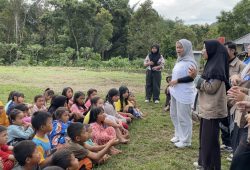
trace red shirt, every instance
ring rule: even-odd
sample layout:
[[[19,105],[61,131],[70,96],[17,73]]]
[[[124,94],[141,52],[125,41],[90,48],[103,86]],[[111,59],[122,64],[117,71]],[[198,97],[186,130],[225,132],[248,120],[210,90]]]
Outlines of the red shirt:
[[[12,155],[12,151],[8,150],[8,147],[10,146],[6,145],[0,145],[0,157],[4,160],[2,161],[8,160],[9,155]]]

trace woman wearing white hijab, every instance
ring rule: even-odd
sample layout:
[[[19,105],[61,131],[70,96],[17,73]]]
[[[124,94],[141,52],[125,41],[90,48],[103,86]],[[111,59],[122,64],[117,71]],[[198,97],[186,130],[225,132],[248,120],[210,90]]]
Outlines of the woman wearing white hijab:
[[[197,65],[193,55],[192,47],[192,43],[188,40],[182,39],[176,42],[176,51],[178,56],[177,61],[173,69],[172,74],[172,80],[170,83],[171,88],[170,89],[171,99],[170,110],[170,114],[175,130],[174,136],[171,140],[175,145],[176,147],[181,148],[191,146],[192,130],[192,126],[191,107],[193,103],[195,98],[196,90],[193,81],[195,80],[187,74],[190,67],[197,69]]]

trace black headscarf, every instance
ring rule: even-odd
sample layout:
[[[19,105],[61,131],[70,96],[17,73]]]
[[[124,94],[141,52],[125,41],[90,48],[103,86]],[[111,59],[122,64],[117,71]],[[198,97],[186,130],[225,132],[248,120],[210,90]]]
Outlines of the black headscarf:
[[[54,112],[55,112],[57,108],[61,107],[65,107],[64,106],[67,101],[67,97],[65,96],[59,95],[61,96],[54,96],[54,97],[51,102],[51,106],[49,107],[48,112],[51,112],[49,113],[54,114]]]
[[[150,61],[155,62],[153,63],[155,64],[150,67],[158,66],[158,64],[157,64],[159,60],[161,57],[160,53],[160,49],[159,45],[155,44],[156,45],[152,45],[151,48],[151,54],[150,52],[149,57]],[[157,52],[155,53],[152,52],[152,48],[156,48],[157,50]]]
[[[202,76],[202,78],[207,79],[205,80],[215,79],[220,80],[225,82],[226,87],[227,91],[230,87],[229,82],[229,73],[228,54],[227,50],[219,41],[215,40],[208,40],[204,42],[208,56],[207,62],[206,62]]]

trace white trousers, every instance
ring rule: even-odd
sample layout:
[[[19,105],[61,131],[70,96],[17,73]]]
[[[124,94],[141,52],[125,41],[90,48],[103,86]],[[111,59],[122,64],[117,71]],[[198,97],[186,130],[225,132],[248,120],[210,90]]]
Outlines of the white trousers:
[[[179,138],[180,142],[184,143],[191,144],[192,132],[192,123],[191,108],[192,104],[184,104],[177,101],[176,100],[173,96],[171,96],[170,109],[170,116],[174,126],[175,130],[175,137]]]

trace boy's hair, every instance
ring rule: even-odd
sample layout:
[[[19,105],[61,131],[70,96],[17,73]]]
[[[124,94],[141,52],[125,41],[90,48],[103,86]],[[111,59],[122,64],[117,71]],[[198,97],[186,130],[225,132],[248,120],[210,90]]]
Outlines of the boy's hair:
[[[77,123],[71,123],[67,129],[68,136],[70,137],[72,141],[76,141],[75,140],[77,136],[81,136],[82,131],[86,131],[83,124],[79,122],[75,122]]]
[[[68,149],[62,149],[57,151],[53,154],[52,159],[52,165],[62,167],[60,168],[66,169],[71,166],[71,155],[74,153]]]
[[[4,126],[0,125],[0,133],[5,132],[3,131],[7,131],[7,128]]]
[[[9,116],[9,120],[10,124],[13,124],[13,121],[16,120],[17,115],[21,113],[22,113],[22,111],[17,109],[13,109],[13,111],[12,109]]]
[[[39,98],[43,98],[43,96],[41,95],[36,95],[34,98],[34,102],[36,103]]]
[[[62,114],[66,112],[67,111],[69,110],[65,107],[59,107],[55,112],[55,118],[58,120],[61,118]]]
[[[14,156],[17,161],[20,164],[18,165],[24,166],[26,164],[26,160],[27,158],[31,158],[36,148],[36,144],[33,141],[29,140],[25,140],[20,142],[19,142],[15,145],[13,150]]]
[[[53,117],[51,115],[51,114],[47,112],[42,111],[38,111],[34,113],[32,117],[31,123],[33,127],[36,131],[39,130],[40,130],[41,126],[46,125],[48,119]]]
[[[13,95],[16,91],[11,91],[9,94],[7,103],[8,102],[11,100],[12,100],[13,96]]]
[[[17,98],[22,97],[24,98],[24,94],[19,92],[14,92],[12,96],[12,101],[14,101],[14,98],[17,97]]]
[[[90,112],[90,118],[89,123],[93,123],[97,121],[97,118],[99,114],[104,112],[103,108],[99,107],[93,107]]]
[[[64,169],[58,166],[49,166],[43,169],[44,170],[64,170]]]
[[[49,96],[53,97],[55,93],[54,92],[54,91],[49,88],[45,89],[45,94],[47,94]]]
[[[23,112],[30,110],[29,109],[27,105],[23,103],[19,104],[18,104],[13,107],[13,109],[15,109],[19,110]]]

